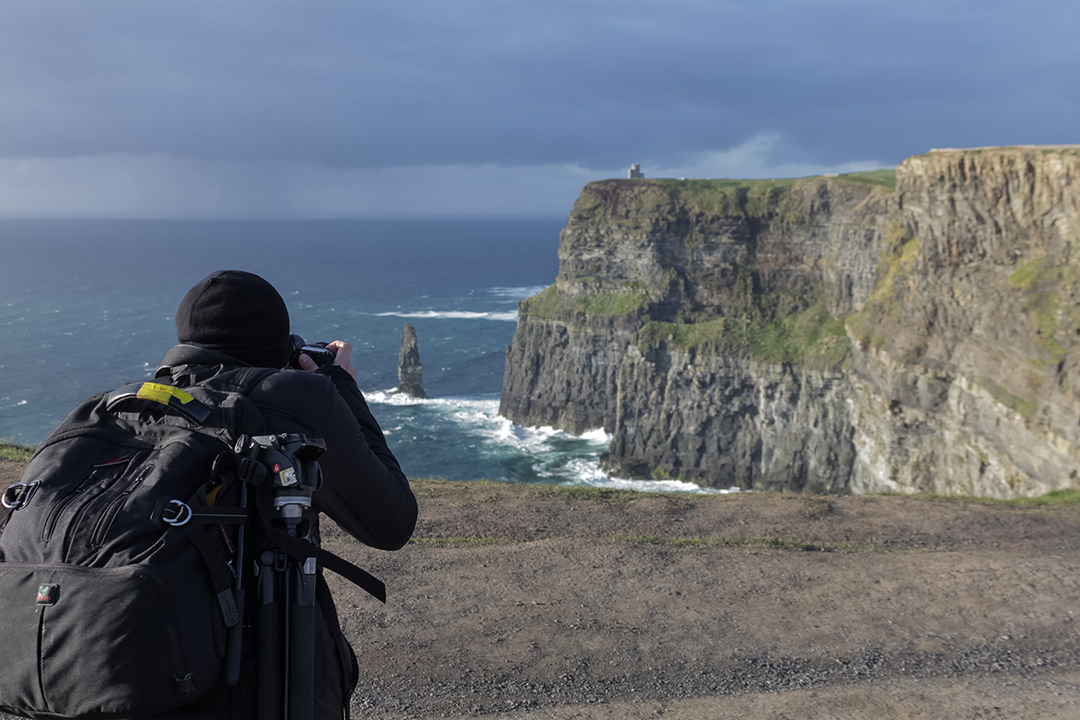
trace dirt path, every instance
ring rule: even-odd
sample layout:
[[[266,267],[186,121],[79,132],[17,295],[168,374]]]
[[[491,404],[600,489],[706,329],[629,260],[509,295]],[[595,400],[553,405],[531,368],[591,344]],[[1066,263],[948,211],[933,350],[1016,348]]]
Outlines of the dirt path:
[[[575,494],[501,485],[418,483],[422,514],[416,542],[395,554],[366,550],[337,536],[328,542],[362,560],[391,586],[390,602],[381,608],[335,582],[340,607],[367,674],[355,699],[360,716],[378,718],[463,716],[589,718],[841,717],[845,718],[1080,717],[1080,640],[1073,619],[1080,611],[1080,509],[1013,509],[1002,505],[877,497],[816,497],[750,494],[710,497]]]
[[[385,579],[391,596],[385,607],[328,574],[347,633],[360,658],[363,678],[354,699],[354,716],[364,718],[488,717],[493,718],[874,718],[1080,718],[1080,637],[1073,619],[1080,613],[1080,508],[1015,508],[996,504],[881,497],[820,497],[762,494],[698,497],[576,492],[497,484],[418,482],[422,516],[414,542],[395,554],[371,550],[327,527],[325,545]]]

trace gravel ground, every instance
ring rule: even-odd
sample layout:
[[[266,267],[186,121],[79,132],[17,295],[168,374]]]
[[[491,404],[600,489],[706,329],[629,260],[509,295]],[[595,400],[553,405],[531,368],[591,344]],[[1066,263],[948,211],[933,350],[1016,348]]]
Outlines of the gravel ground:
[[[996,503],[887,497],[826,497],[750,493],[725,496],[664,496],[490,484],[416,481],[422,516],[413,542],[394,554],[363,547],[327,523],[324,545],[386,580],[390,597],[385,607],[328,572],[345,630],[360,657],[362,681],[353,699],[353,717],[366,718],[782,718],[1080,718],[1080,638],[1073,620],[1080,614],[1080,507],[1017,508]],[[0,481],[18,473],[16,464],[0,462]]]

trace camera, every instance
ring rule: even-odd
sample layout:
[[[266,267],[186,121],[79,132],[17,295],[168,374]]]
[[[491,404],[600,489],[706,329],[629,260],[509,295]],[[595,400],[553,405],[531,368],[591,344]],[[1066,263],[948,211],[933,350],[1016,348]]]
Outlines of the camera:
[[[327,347],[327,343],[306,343],[300,335],[292,334],[292,350],[289,368],[300,369],[299,359],[301,354],[307,355],[321,368],[332,366],[335,358],[335,351]]]

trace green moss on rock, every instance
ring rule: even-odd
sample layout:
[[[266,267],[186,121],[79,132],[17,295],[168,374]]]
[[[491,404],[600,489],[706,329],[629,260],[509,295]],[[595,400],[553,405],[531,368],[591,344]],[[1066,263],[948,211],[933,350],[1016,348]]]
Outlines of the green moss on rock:
[[[1068,349],[1061,342],[1080,327],[1080,309],[1069,297],[1068,291],[1073,290],[1080,282],[1080,269],[1071,265],[1056,263],[1048,256],[1027,263],[1009,276],[1007,280],[1008,284],[1022,293],[1022,302],[1028,313],[1039,343],[1051,362],[1057,364],[1066,354]]]
[[[519,305],[519,313],[540,319],[554,320],[558,318],[567,305],[559,293],[556,286],[552,285],[536,295],[522,300]]]
[[[575,306],[586,314],[596,316],[613,316],[630,315],[646,307],[650,300],[648,295],[643,293],[606,293],[585,296],[575,300]]]
[[[834,319],[826,310],[823,303],[817,303],[804,311],[787,317],[763,321],[755,321],[746,317],[718,317],[694,323],[649,322],[638,334],[639,346],[648,347],[664,342],[686,352],[692,349],[712,355],[748,357],[765,362],[779,364],[785,363],[823,369],[839,366],[850,352],[850,343],[844,330],[844,319]]]
[[[518,308],[522,314],[539,319],[555,320],[564,319],[574,313],[583,313],[590,316],[605,317],[614,317],[632,315],[646,308],[651,300],[644,292],[599,293],[570,298],[559,292],[557,285],[552,285],[540,293],[522,301]]]
[[[839,176],[842,179],[886,188],[889,190],[894,190],[896,185],[896,170],[893,168],[843,174]]]
[[[868,300],[868,304],[886,303],[892,298],[894,285],[898,276],[911,270],[917,257],[919,248],[919,238],[909,236],[906,228],[894,218],[889,224],[883,237],[881,258],[879,264],[877,286]]]
[[[692,179],[606,180],[587,183],[575,204],[571,216],[587,217],[613,225],[636,225],[648,221],[661,221],[679,216],[745,217],[751,219],[765,219],[782,224],[796,224],[810,221],[810,210],[798,189],[822,182],[823,175],[805,178],[761,179]],[[850,182],[893,189],[895,185],[895,170],[880,170],[829,177],[832,182]]]
[[[1018,413],[1027,420],[1031,419],[1038,410],[1037,404],[1010,393],[991,379],[986,377],[981,377],[976,380],[977,384],[987,390],[994,398],[999,403]]]

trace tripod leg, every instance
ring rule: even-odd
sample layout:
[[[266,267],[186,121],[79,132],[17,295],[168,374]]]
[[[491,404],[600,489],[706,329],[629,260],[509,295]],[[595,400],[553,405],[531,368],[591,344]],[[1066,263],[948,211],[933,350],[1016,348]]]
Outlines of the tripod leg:
[[[290,558],[289,577],[290,588],[289,659],[289,720],[312,720],[314,713],[314,678],[315,584],[316,562],[313,557],[302,562]]]
[[[242,612],[244,607],[245,595],[243,590],[237,588],[234,592],[237,607],[241,614],[241,619],[233,628],[228,628],[223,676],[225,686],[234,687],[239,681],[241,666],[241,657],[243,629],[244,625]]]
[[[266,551],[260,558],[258,585],[258,606],[256,612],[256,666],[258,682],[257,714],[258,720],[284,720],[284,654],[282,606],[277,593],[278,573],[275,566],[278,554],[273,551]]]
[[[244,576],[246,559],[246,527],[242,524],[237,530],[237,539],[234,570],[235,577],[234,594],[235,604],[239,614],[239,620],[233,627],[228,629],[223,676],[225,686],[234,687],[239,681],[241,670],[243,632],[244,625],[245,597]],[[241,483],[241,491],[240,508],[246,511],[248,504],[248,489],[246,483]]]

